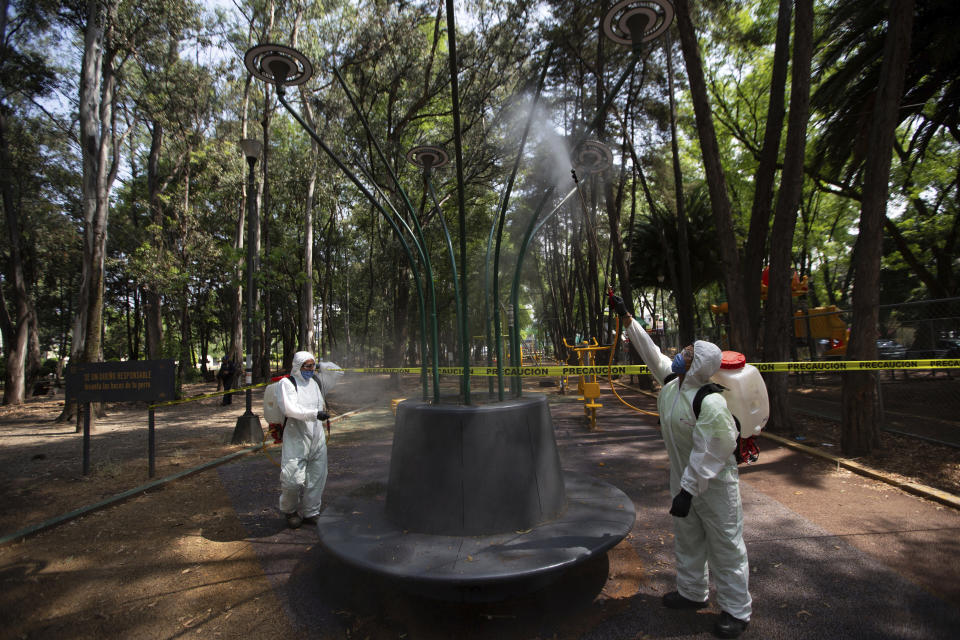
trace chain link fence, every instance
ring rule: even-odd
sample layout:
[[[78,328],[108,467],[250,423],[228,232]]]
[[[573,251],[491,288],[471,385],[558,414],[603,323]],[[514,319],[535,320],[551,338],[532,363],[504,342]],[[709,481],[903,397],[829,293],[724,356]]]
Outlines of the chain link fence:
[[[881,429],[960,447],[960,373],[955,369],[889,369],[875,372]],[[960,358],[960,297],[885,305],[880,306],[877,333],[877,360],[951,359]],[[852,313],[833,307],[807,309],[795,315],[795,339],[794,358],[801,360],[844,359]],[[795,409],[839,420],[842,397],[842,373],[805,373],[791,375],[792,401]]]

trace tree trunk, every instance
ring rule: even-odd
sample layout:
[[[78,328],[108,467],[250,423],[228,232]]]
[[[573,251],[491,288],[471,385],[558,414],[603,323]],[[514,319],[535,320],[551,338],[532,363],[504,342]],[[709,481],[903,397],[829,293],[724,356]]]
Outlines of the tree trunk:
[[[343,360],[340,366],[349,367],[355,366],[353,359],[355,355],[352,342],[351,325],[351,306],[350,287],[346,287],[342,294],[346,300],[342,303],[344,311],[344,345],[343,350],[337,353],[336,357]],[[339,265],[338,270],[340,274],[347,274],[349,261],[341,254],[343,260]],[[425,362],[426,354],[419,354],[419,358],[416,362]]]
[[[318,170],[317,162],[320,149],[316,141],[311,139],[311,166],[308,180],[304,211],[304,279],[300,299],[299,349],[314,353],[313,302],[314,297],[313,268],[313,220],[314,202]],[[313,109],[305,88],[301,84],[300,91],[304,116],[308,124],[316,131],[316,125]],[[299,30],[303,16],[304,4],[298,2],[291,39],[291,46],[296,49],[298,45]]]
[[[100,70],[102,62],[105,15],[101,15],[101,5],[95,0],[87,0],[87,20],[84,35],[84,51],[82,60],[79,95],[79,118],[82,161],[82,211],[84,222],[84,240],[78,301],[72,334],[71,362],[82,362],[86,336],[87,310],[90,305],[92,265],[88,255],[87,233],[96,212],[97,201],[96,194],[97,157],[100,144],[100,133],[97,123],[97,115],[100,103]]]
[[[243,196],[240,201],[234,233],[233,245],[237,258],[234,269],[232,286],[229,286],[226,292],[230,311],[229,320],[229,342],[226,357],[236,363],[241,373],[244,369],[243,354],[243,310],[242,305],[243,291],[241,282],[242,278],[244,258],[244,229],[246,222],[247,198],[256,196],[246,192],[246,179],[243,179]]]
[[[313,219],[314,201],[317,176],[317,146],[314,142],[311,157],[313,159],[310,177],[308,181],[304,217],[304,279],[300,303],[300,322],[299,341],[300,349],[312,351],[314,343],[313,314],[314,298],[313,261],[313,247],[314,243],[313,226]]]
[[[10,281],[13,298],[14,318],[9,317],[5,300],[0,299],[4,306],[0,314],[3,340],[7,356],[3,400],[3,405],[18,405],[24,402],[26,393],[25,368],[28,347],[30,306],[27,286],[23,269],[22,242],[20,231],[19,210],[14,204],[13,187],[10,183],[13,169],[8,145],[5,107],[0,106],[0,177],[0,188],[9,244],[10,258],[8,277]]]
[[[875,102],[871,117],[864,176],[864,181],[852,299],[853,316],[847,357],[852,360],[875,360],[878,318],[880,265],[882,253],[883,221],[886,215],[889,177],[893,144],[907,63],[909,55],[915,0],[892,0]],[[843,377],[841,449],[844,454],[850,456],[867,455],[878,445],[878,416],[876,410],[876,379],[872,372],[849,372]]]
[[[322,281],[321,292],[320,309],[323,333],[319,342],[318,357],[328,359],[335,342],[335,336],[330,318],[330,312],[333,302],[332,298],[333,288],[333,251],[325,251],[323,269],[317,276]],[[331,207],[330,216],[326,225],[321,231],[321,237],[327,238],[332,237],[333,229],[337,219],[337,198],[334,198]]]
[[[141,321],[142,315],[140,311],[140,298],[141,292],[140,287],[134,279],[132,287],[128,291],[125,287],[125,298],[124,313],[126,322],[127,336],[127,347],[129,356],[131,360],[140,360],[140,354],[139,349],[140,341]],[[131,296],[133,308],[131,311]]]
[[[678,242],[679,281],[676,290],[676,297],[679,326],[679,345],[684,346],[693,343],[695,334],[693,313],[694,305],[690,267],[690,257],[687,218],[685,212],[685,197],[678,145],[676,120],[677,116],[673,79],[672,44],[668,37],[666,45],[666,51],[670,112],[671,147],[676,203],[676,215]]]
[[[246,160],[242,166],[241,200],[237,214],[237,220],[234,230],[233,246],[237,257],[234,267],[233,284],[228,290],[230,310],[230,339],[226,357],[231,359],[237,364],[239,379],[244,380],[245,364],[243,346],[244,338],[243,289],[242,285],[245,261],[244,256],[246,217],[249,206],[249,199],[257,196],[247,191],[248,183],[247,174],[248,168]],[[244,88],[241,127],[241,139],[248,139],[248,126],[249,96],[252,76],[248,75]],[[248,344],[247,355],[251,352]],[[248,341],[253,336],[247,336]]]
[[[159,174],[159,161],[163,138],[163,128],[159,122],[154,122],[151,134],[151,141],[147,166],[147,183],[149,208],[151,216],[153,249],[157,252],[157,263],[162,265],[163,239],[163,215],[160,197]],[[146,356],[148,360],[158,359],[161,355],[162,335],[162,303],[156,280],[143,287],[144,310],[146,330]]]
[[[200,356],[198,361],[200,365],[201,379],[205,382],[213,379],[208,369],[209,349],[211,330],[211,324],[203,312],[207,302],[211,289],[207,289],[203,295],[197,302],[195,309],[196,316],[199,320],[198,325],[198,334],[200,349]]]
[[[791,276],[793,240],[803,185],[806,132],[809,115],[810,75],[813,45],[813,0],[796,0],[795,34],[791,83],[791,97],[786,149],[771,238],[771,252],[764,346],[764,358],[768,361],[786,361],[790,359],[793,330]],[[769,422],[773,429],[787,433],[792,431],[791,415],[787,393],[788,377],[782,374],[771,374],[766,379],[770,400],[771,414]]]
[[[113,72],[113,51],[105,46],[100,69],[100,89],[102,97],[98,111],[86,120],[82,116],[83,129],[80,141],[84,151],[83,189],[85,230],[84,239],[84,262],[87,267],[89,287],[88,307],[85,311],[87,317],[83,362],[99,362],[102,358],[103,308],[107,230],[109,210],[109,192],[117,169],[110,160],[115,158],[114,147],[115,114],[113,106],[116,77]],[[99,133],[97,139],[85,134],[90,121]],[[95,139],[98,143],[94,157],[88,154]],[[99,2],[91,0],[91,5],[100,6]]]
[[[191,288],[188,284],[184,284],[180,292],[180,306],[179,310],[181,334],[178,357],[179,363],[176,380],[176,397],[182,397],[182,385],[188,381],[187,371],[193,366],[192,349],[192,329],[190,307]],[[192,153],[192,146],[188,144],[184,155],[187,159],[184,175],[184,193],[182,207],[179,218],[179,236],[177,246],[186,247],[188,243],[187,230],[189,226],[190,196],[190,189],[192,173],[192,165],[189,159]],[[185,250],[181,249],[180,261],[182,270],[186,273],[188,269],[187,265],[188,257]]]
[[[396,296],[394,306],[394,316],[392,343],[384,352],[390,354],[386,366],[405,366],[404,356],[405,349],[409,336],[409,326],[410,279],[409,266],[398,264],[396,270],[397,283],[395,288]]]
[[[750,325],[746,355],[749,360],[756,359],[761,301],[761,275],[772,209],[773,191],[785,110],[785,89],[788,67],[792,8],[790,0],[780,0],[768,109],[763,142],[759,156],[754,186],[754,195],[743,265],[743,279],[745,290],[745,297]]]
[[[255,289],[253,293],[254,307],[254,334],[251,338],[257,345],[252,351],[254,355],[253,372],[253,383],[269,377],[269,361],[271,328],[270,289],[266,284],[262,268],[261,255],[269,256],[270,246],[270,213],[269,170],[269,119],[270,98],[268,89],[264,98],[264,110],[262,122],[263,143],[260,169],[261,173],[260,226],[255,230],[255,237],[248,240],[253,243],[254,249]],[[265,246],[261,252],[261,241]],[[262,303],[258,301],[262,294]]]
[[[616,275],[620,293],[627,305],[628,309],[632,309],[632,287],[630,281],[627,261],[623,246],[623,240],[621,232],[621,204],[614,196],[612,181],[606,181],[605,196],[612,250],[613,270]],[[606,292],[601,292],[602,297]]]
[[[369,338],[369,332],[371,324],[371,316],[375,292],[375,277],[374,266],[376,263],[374,260],[374,240],[377,236],[377,225],[379,217],[372,205],[370,210],[371,218],[371,227],[369,247],[366,263],[367,267],[367,284],[365,289],[367,296],[364,306],[363,315],[363,329],[361,334],[368,349],[372,349],[372,344]],[[368,366],[371,359],[369,352],[365,359],[363,366]],[[427,358],[427,353],[422,356]]]
[[[88,0],[80,83],[79,115],[82,174],[83,253],[79,301],[74,329],[73,362],[98,362],[101,358],[102,314],[105,254],[110,186],[116,175],[117,165],[110,162],[113,149],[115,119],[113,108],[115,78],[112,67],[113,54],[108,41],[107,28],[113,18],[117,3]],[[66,405],[61,419],[71,412]]]
[[[743,351],[749,348],[748,332],[749,324],[741,275],[741,269],[729,198],[709,102],[698,43],[690,15],[688,0],[675,0],[677,23],[694,107],[697,129],[718,237],[718,247],[723,268],[730,313],[730,340],[732,349]]]
[[[32,390],[38,380],[40,371],[42,364],[42,355],[40,347],[38,316],[31,296],[28,300],[28,318],[27,320],[29,329],[28,346],[25,368],[25,375],[27,392],[32,394]]]
[[[179,361],[179,365],[176,378],[176,397],[183,397],[183,392],[182,388],[184,383],[188,382],[188,372],[194,365],[192,357],[192,329],[189,299],[190,294],[189,287],[185,286],[181,292],[182,300],[182,305],[180,311],[181,338],[178,357]]]

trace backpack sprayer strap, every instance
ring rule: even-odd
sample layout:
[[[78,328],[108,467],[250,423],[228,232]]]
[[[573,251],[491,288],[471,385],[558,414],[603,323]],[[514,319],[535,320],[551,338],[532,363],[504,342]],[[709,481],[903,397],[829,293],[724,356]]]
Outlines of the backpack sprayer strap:
[[[746,438],[741,438],[741,425],[739,419],[731,413],[737,429],[737,436],[734,454],[737,464],[750,464],[757,461],[759,457],[759,449],[754,436]],[[699,388],[692,403],[695,416],[698,420],[704,398],[708,395],[714,393],[721,393],[727,388],[717,383],[707,383]]]

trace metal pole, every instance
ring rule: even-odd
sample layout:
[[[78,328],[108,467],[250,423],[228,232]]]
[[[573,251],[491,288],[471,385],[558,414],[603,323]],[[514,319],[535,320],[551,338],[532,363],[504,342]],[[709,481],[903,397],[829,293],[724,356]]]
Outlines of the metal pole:
[[[256,157],[248,156],[247,160],[249,168],[248,175],[248,220],[246,298],[246,325],[247,331],[245,343],[245,385],[249,387],[252,383],[253,357],[255,345],[254,340],[253,313],[255,301],[254,286],[254,274],[255,252],[254,239],[256,231],[259,227],[259,221],[257,213],[255,187],[255,173]],[[251,389],[246,390],[246,414],[252,413]]]
[[[457,333],[460,337],[461,344],[465,341],[469,341],[469,337],[461,334],[464,327],[462,313],[463,313],[461,291],[458,281],[458,275],[456,261],[456,257],[447,225],[430,177],[432,172],[432,166],[427,162],[424,169],[425,180],[436,211],[436,215],[439,217],[451,264],[456,309]],[[463,379],[461,379],[461,394],[465,394],[469,391],[463,386]]]
[[[83,441],[82,464],[82,472],[84,476],[89,475],[90,469],[90,403],[88,402],[83,404]]]
[[[253,354],[256,344],[254,337],[254,309],[256,297],[254,290],[254,273],[256,269],[256,247],[253,241],[256,231],[259,227],[259,220],[257,212],[255,190],[255,168],[258,153],[245,148],[244,152],[249,166],[247,186],[248,208],[248,218],[246,300],[246,324],[244,374],[246,390],[245,395],[245,412],[237,420],[231,443],[236,444],[247,442],[258,443],[263,441],[263,432],[259,417],[252,410],[252,398]]]
[[[152,479],[155,475],[155,408],[150,408],[148,412],[148,476]]]
[[[461,335],[469,336],[469,324],[467,304],[468,295],[467,276],[467,255],[465,195],[459,97],[458,66],[456,43],[456,27],[453,0],[446,0],[447,35],[450,66],[452,114],[456,161],[458,204],[459,218],[461,275]],[[463,368],[462,383],[465,395],[464,404],[471,405],[470,388],[470,374],[469,345],[466,339],[462,345],[462,364]]]
[[[490,303],[491,289],[491,275],[490,266],[491,252],[496,223],[496,217],[491,227],[486,252],[484,280],[484,314],[486,357],[486,362],[488,367],[492,367],[493,363],[494,345],[492,331],[492,319]],[[494,378],[488,375],[488,393],[491,398],[494,394]],[[502,379],[502,363],[498,363],[498,370]]]

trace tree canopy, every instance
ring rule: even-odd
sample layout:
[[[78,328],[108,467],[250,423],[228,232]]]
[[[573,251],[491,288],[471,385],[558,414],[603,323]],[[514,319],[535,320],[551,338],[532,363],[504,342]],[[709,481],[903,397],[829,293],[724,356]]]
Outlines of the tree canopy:
[[[680,332],[722,341],[758,359],[780,349],[762,339],[772,324],[788,324],[790,302],[760,301],[760,271],[771,266],[771,287],[785,287],[793,273],[810,278],[809,304],[852,307],[856,264],[870,249],[859,241],[870,158],[889,153],[889,196],[881,203],[877,303],[960,296],[957,249],[960,226],[960,45],[950,31],[960,11],[954,0],[917,0],[894,107],[890,149],[870,148],[871,126],[883,107],[879,94],[903,2],[751,0],[694,3],[676,0],[677,20],[665,34],[634,52],[604,36],[605,3],[470,0],[457,4],[459,113],[452,108],[447,11],[444,2],[238,0],[231,5],[143,0],[3,1],[0,28],[0,167],[5,241],[0,254],[4,403],[21,403],[36,379],[74,360],[176,358],[181,380],[206,374],[209,362],[243,353],[247,247],[256,254],[256,377],[284,366],[300,347],[347,365],[409,365],[431,360],[420,342],[435,308],[440,364],[458,364],[458,344],[467,341],[477,362],[497,353],[486,336],[495,319],[507,327],[510,283],[533,214],[550,212],[575,186],[577,191],[533,236],[520,278],[520,333],[565,360],[564,339],[607,336],[605,288],[623,291],[636,315],[677,328],[679,308],[696,319]],[[365,197],[278,102],[275,87],[251,77],[243,63],[244,51],[260,43],[293,44],[316,69],[308,83],[285,94],[333,152],[363,183],[386,213]],[[390,221],[421,235],[434,274],[419,302],[415,279],[426,265],[406,257]],[[420,168],[408,162],[408,151],[422,144],[442,147],[452,162],[431,172],[436,204]],[[578,168],[576,143],[586,138],[607,146],[610,165],[597,173]],[[256,138],[264,144],[251,193],[239,139]],[[707,306],[726,300],[733,309],[728,335],[718,335]],[[458,321],[453,269],[465,271],[467,336]],[[454,118],[459,116],[463,166],[456,166]],[[259,212],[260,228],[247,233],[250,198]],[[490,292],[496,237],[500,288]],[[462,239],[458,223],[461,196],[465,225]]]

